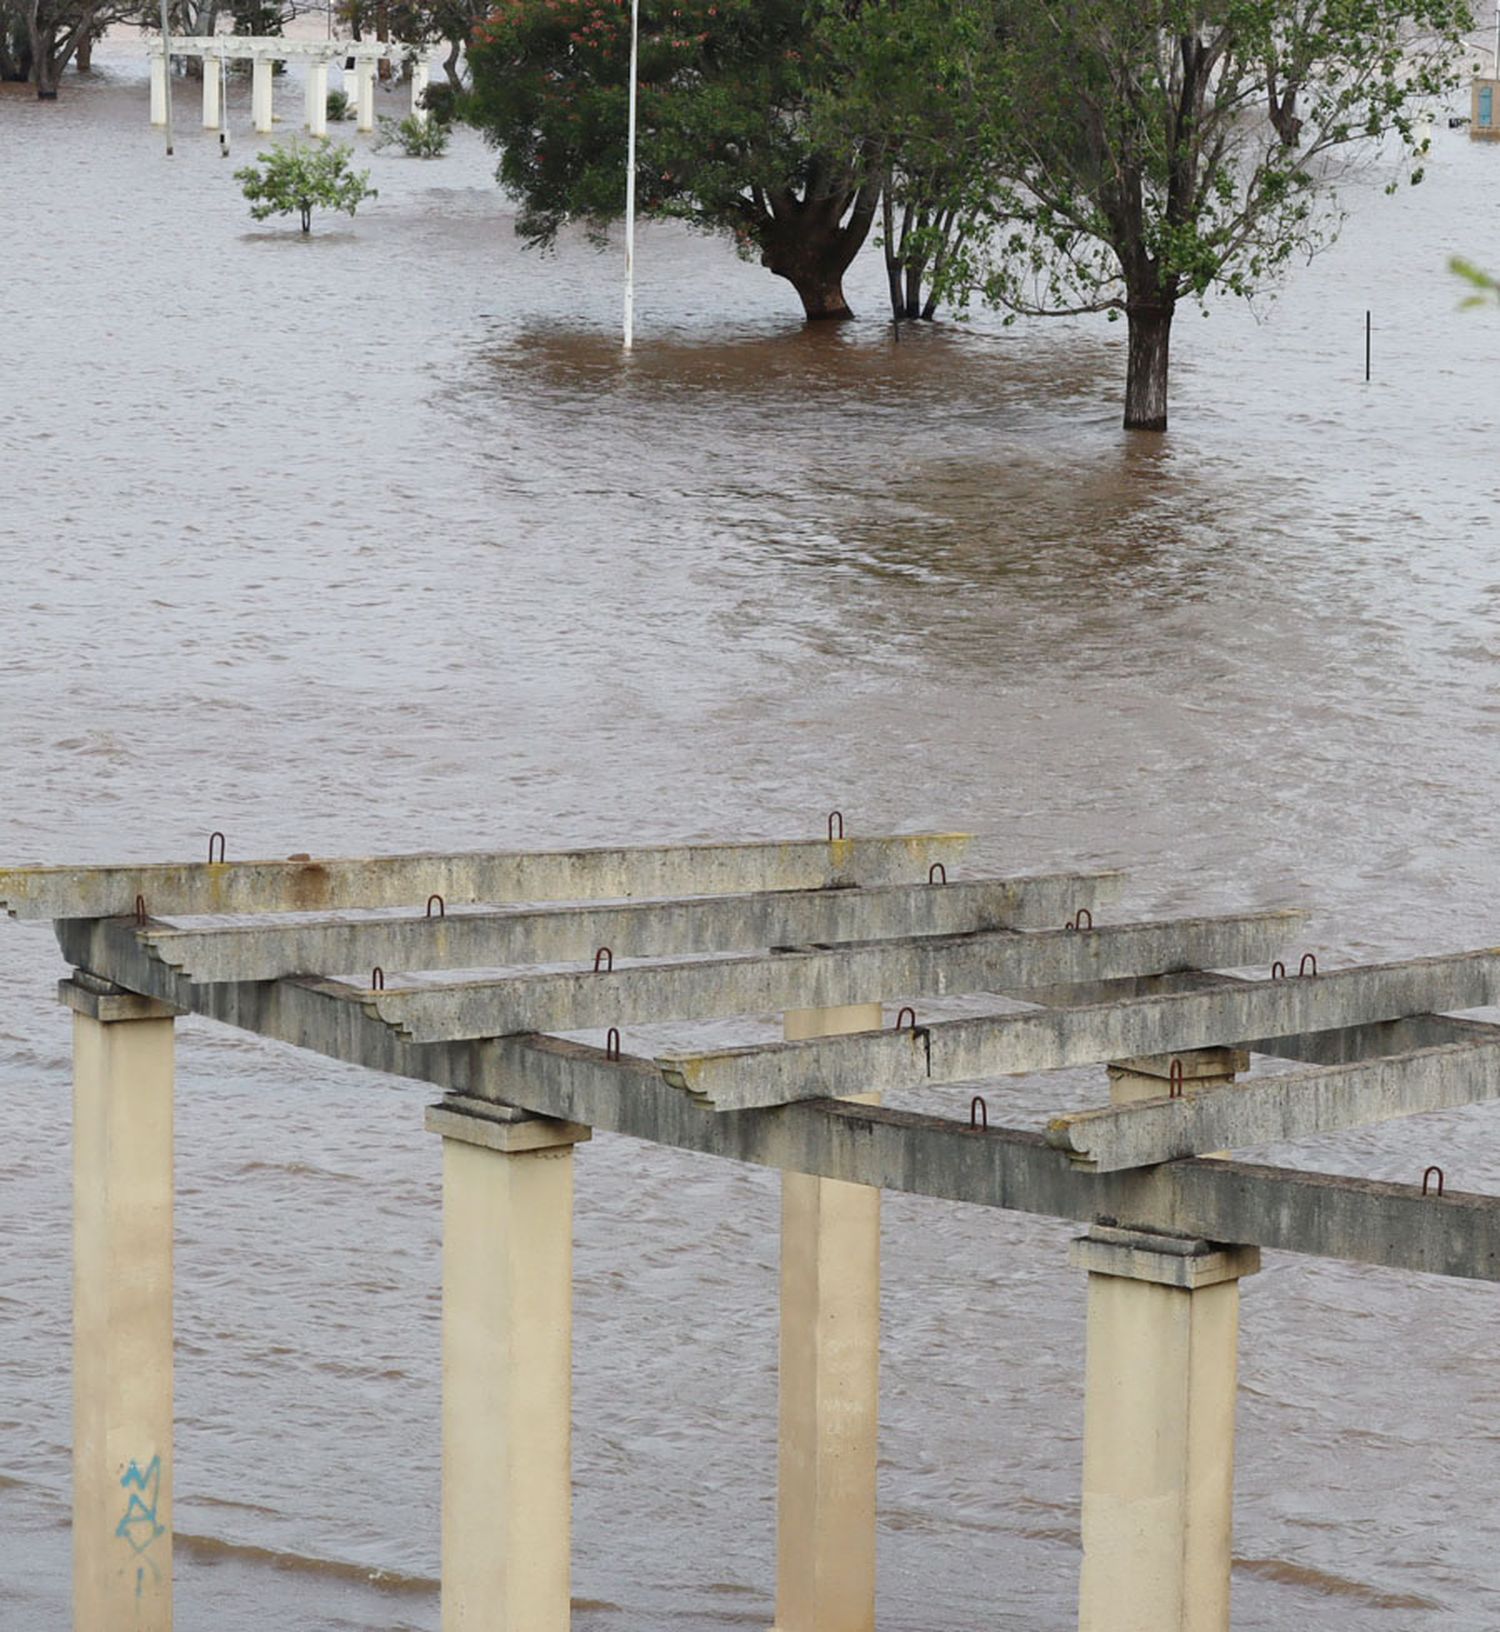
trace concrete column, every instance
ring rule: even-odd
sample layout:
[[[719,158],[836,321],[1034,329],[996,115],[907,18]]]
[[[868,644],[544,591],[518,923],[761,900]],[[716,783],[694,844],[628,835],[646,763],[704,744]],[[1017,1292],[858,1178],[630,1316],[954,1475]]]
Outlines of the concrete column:
[[[252,62],[252,127],[258,133],[270,133],[273,125],[274,62],[270,57],[256,56]]]
[[[1082,1520],[1083,1544],[1079,1632],[1229,1632],[1234,1427],[1237,1377],[1238,1279],[1259,1269],[1259,1249],[1096,1226],[1073,1244],[1071,1262],[1089,1272]]]
[[[361,57],[356,61],[355,80],[356,126],[359,132],[371,132],[374,128],[374,100],[375,64],[372,59]]]
[[[425,126],[428,122],[429,114],[422,100],[429,83],[430,66],[426,59],[419,59],[413,63],[411,75],[411,115],[421,125]]]
[[[776,1618],[774,1632],[874,1632],[879,1333],[880,1190],[786,1171],[783,1175]],[[787,1012],[784,1028],[788,1041],[880,1029],[883,1011],[878,1003]]]
[[[590,1136],[582,1126],[530,1117],[484,1102],[452,1097],[428,1110],[427,1127],[443,1136],[443,1326],[442,1625],[445,1632],[567,1632],[570,1622],[572,1212],[573,1144]]]
[[[204,128],[218,130],[220,123],[220,105],[221,73],[219,59],[206,55],[203,60],[202,105],[202,121]]]
[[[153,55],[150,59],[149,69],[150,77],[150,123],[154,126],[164,126],[166,122],[167,65],[165,57],[161,55]]]
[[[127,994],[80,972],[60,985],[60,997],[74,1012],[73,1555],[74,1627],[80,1632],[116,1627],[136,1632],[170,1632],[172,1623],[173,1327],[172,1322],[173,1152],[173,1010],[155,1001]]]
[[[324,61],[313,61],[308,64],[306,84],[306,126],[310,134],[316,137],[327,136],[328,63]]]

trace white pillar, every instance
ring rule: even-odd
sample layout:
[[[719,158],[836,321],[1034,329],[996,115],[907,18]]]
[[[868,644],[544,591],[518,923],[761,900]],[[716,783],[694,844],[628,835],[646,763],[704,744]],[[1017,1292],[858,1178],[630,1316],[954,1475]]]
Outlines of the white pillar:
[[[204,128],[217,130],[220,125],[220,101],[221,73],[219,59],[205,54],[202,63],[203,70],[202,93],[202,121]]]
[[[430,115],[422,100],[429,83],[430,65],[426,59],[420,58],[413,63],[411,78],[411,115],[421,125],[425,126]]]
[[[774,1632],[874,1632],[879,1338],[880,1190],[788,1172],[783,1174],[776,1615]],[[880,1029],[883,1014],[879,1003],[787,1012],[784,1035],[790,1040]]]
[[[374,128],[374,100],[375,66],[373,59],[361,57],[356,60],[355,76],[356,127],[359,132],[371,132]]]
[[[590,1136],[587,1127],[530,1117],[484,1102],[452,1097],[428,1110],[427,1127],[443,1136],[443,1317],[442,1625],[445,1632],[568,1632],[570,1617],[572,1224],[573,1144]]]
[[[172,1319],[173,1167],[173,1010],[80,973],[60,986],[60,997],[74,1011],[73,1556],[74,1626],[81,1632],[117,1627],[135,1632],[170,1632],[172,1621],[173,1332]]]
[[[150,123],[154,126],[164,126],[166,122],[167,65],[165,55],[153,54],[150,59]]]
[[[326,61],[313,61],[308,64],[306,84],[306,125],[310,134],[317,137],[326,136],[327,128],[328,65]]]
[[[270,133],[273,125],[273,92],[274,86],[273,59],[257,54],[252,61],[252,127],[258,133]]]
[[[1259,1269],[1259,1249],[1096,1226],[1073,1244],[1072,1263],[1088,1271],[1087,1352],[1079,1632],[1228,1632],[1229,1620],[1239,1278]]]

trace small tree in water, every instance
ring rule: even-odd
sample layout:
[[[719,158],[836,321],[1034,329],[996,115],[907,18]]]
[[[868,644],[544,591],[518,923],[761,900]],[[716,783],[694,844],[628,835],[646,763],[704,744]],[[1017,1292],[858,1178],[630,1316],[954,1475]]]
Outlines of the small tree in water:
[[[313,209],[339,210],[353,216],[362,201],[377,194],[368,184],[369,171],[355,172],[348,167],[354,151],[351,146],[311,146],[294,143],[257,154],[258,163],[235,171],[235,179],[240,181],[253,218],[261,221],[275,214],[300,214],[302,233],[309,234]]]

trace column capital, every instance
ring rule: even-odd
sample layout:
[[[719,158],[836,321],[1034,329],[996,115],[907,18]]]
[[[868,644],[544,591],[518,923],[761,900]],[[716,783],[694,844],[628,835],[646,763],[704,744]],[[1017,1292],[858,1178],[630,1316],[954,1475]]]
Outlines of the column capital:
[[[1260,1249],[1253,1245],[1224,1245],[1170,1232],[1148,1232],[1095,1224],[1085,1236],[1075,1238],[1070,1245],[1069,1263],[1094,1275],[1106,1275],[1194,1291],[1256,1273],[1261,1266]]]
[[[71,977],[58,982],[58,999],[65,1007],[102,1023],[145,1020],[173,1019],[186,1012],[160,1000],[131,992],[85,970],[76,969]]]
[[[426,1108],[425,1129],[443,1137],[509,1154],[535,1153],[564,1148],[592,1138],[592,1129],[584,1125],[533,1115],[510,1106],[456,1093]]]

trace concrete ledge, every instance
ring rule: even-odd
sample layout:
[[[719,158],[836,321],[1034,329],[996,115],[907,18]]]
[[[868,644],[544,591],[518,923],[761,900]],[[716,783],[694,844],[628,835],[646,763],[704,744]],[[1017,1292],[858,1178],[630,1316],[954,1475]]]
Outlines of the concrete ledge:
[[[1142,1232],[1097,1225],[1085,1236],[1077,1238],[1070,1244],[1069,1263],[1090,1273],[1133,1279],[1193,1291],[1256,1273],[1261,1267],[1260,1249],[1255,1246],[1217,1246],[1197,1237]]]
[[[539,1117],[507,1107],[457,1094],[426,1108],[425,1125],[429,1132],[504,1153],[516,1154],[554,1149],[590,1140],[593,1129],[578,1123]]]
[[[75,977],[58,982],[58,1001],[73,1011],[103,1023],[175,1018],[186,1012],[158,999],[133,993],[79,971]]]

